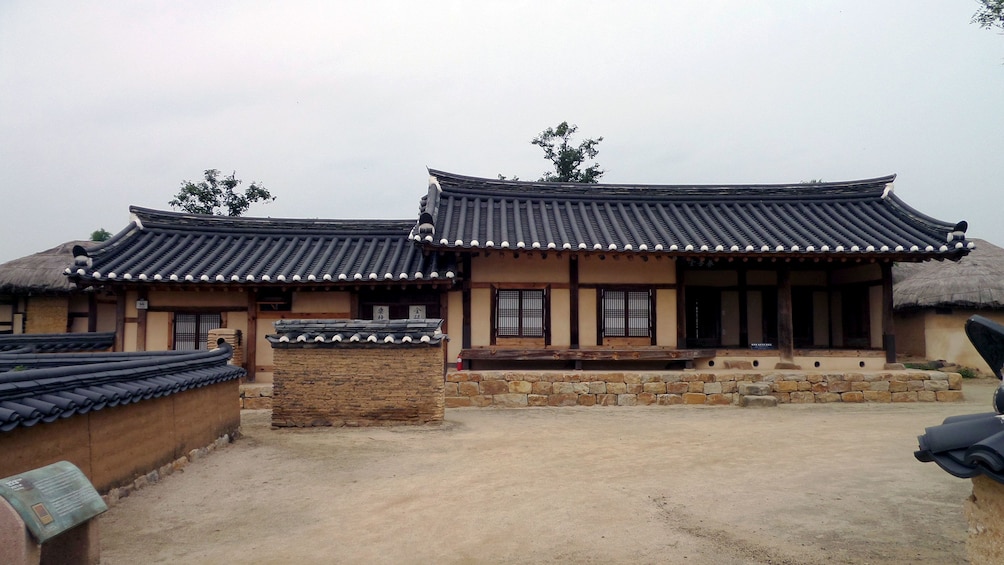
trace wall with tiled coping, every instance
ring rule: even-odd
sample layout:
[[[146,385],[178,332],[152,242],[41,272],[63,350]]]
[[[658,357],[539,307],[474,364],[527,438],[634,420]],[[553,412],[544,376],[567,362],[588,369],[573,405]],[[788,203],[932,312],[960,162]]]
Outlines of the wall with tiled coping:
[[[447,374],[445,407],[602,406],[667,405],[683,404],[733,405],[739,402],[738,385],[745,382],[771,382],[771,393],[781,403],[872,402],[915,402],[958,401],[963,399],[961,374],[932,371],[898,370],[871,372],[754,371],[744,370],[696,371],[614,372],[592,371],[452,371]]]

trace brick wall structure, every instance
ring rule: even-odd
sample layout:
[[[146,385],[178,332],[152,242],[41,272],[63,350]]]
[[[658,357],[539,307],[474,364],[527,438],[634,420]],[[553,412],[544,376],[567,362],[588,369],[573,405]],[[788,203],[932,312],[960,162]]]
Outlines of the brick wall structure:
[[[739,403],[739,388],[742,383],[770,383],[771,393],[781,403],[882,402],[946,402],[963,400],[961,374],[933,371],[895,370],[891,371],[831,373],[799,371],[774,371],[764,372],[717,370],[713,371],[655,371],[649,372],[559,371],[450,371],[446,378],[446,407],[601,406],[671,405],[681,404],[702,405],[734,405]]]
[[[395,320],[386,322],[312,320],[308,322],[288,321],[276,323],[278,334],[267,338],[274,348],[274,378],[272,394],[272,425],[278,427],[343,426],[367,426],[439,423],[444,417],[444,336],[438,333],[440,321]]]

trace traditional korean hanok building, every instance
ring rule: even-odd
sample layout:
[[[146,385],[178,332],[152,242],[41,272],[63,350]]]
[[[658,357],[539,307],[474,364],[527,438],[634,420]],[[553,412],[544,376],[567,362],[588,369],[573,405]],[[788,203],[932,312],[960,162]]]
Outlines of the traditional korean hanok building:
[[[592,368],[611,363],[624,368],[658,368],[686,363],[720,368],[732,359],[764,367],[805,365],[836,369],[881,366],[894,360],[891,265],[896,261],[957,260],[973,246],[965,238],[966,223],[945,223],[911,209],[893,193],[893,176],[849,182],[778,185],[671,186],[521,182],[474,178],[433,170],[418,221],[302,220],[210,217],[131,208],[135,221],[111,240],[78,256],[65,273],[80,286],[99,286],[117,297],[118,348],[128,350],[195,348],[206,341],[204,332],[216,326],[240,329],[247,348],[243,365],[261,381],[270,381],[271,351],[265,339],[275,320],[286,318],[443,318],[450,339],[444,363],[451,364],[459,357],[474,368],[555,366]]]

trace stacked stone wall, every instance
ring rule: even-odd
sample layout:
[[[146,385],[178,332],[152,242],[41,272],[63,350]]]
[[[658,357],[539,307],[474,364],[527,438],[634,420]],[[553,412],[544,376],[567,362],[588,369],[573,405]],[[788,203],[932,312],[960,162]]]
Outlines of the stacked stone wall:
[[[646,372],[554,371],[452,371],[448,373],[445,392],[446,407],[603,406],[666,405],[733,405],[739,402],[739,383],[767,382],[771,384],[771,393],[780,403],[943,402],[963,400],[961,374],[932,371],[905,371],[827,373],[799,371],[668,371]]]
[[[27,302],[25,322],[25,332],[29,334],[62,333],[66,333],[68,326],[69,302],[67,296],[32,296]]]
[[[400,347],[275,348],[274,353],[275,368],[272,400],[272,424],[279,427],[392,425],[397,424],[422,424],[442,421],[444,414],[444,368],[442,346]]]

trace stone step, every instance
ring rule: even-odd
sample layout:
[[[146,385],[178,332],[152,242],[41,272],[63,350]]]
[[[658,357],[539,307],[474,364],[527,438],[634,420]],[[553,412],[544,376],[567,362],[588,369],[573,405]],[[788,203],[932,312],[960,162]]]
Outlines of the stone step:
[[[772,396],[744,395],[739,398],[739,406],[744,407],[777,407],[777,397]]]
[[[770,395],[772,386],[770,383],[761,382],[751,383],[747,383],[739,383],[738,388],[739,394],[745,396],[765,396]]]

